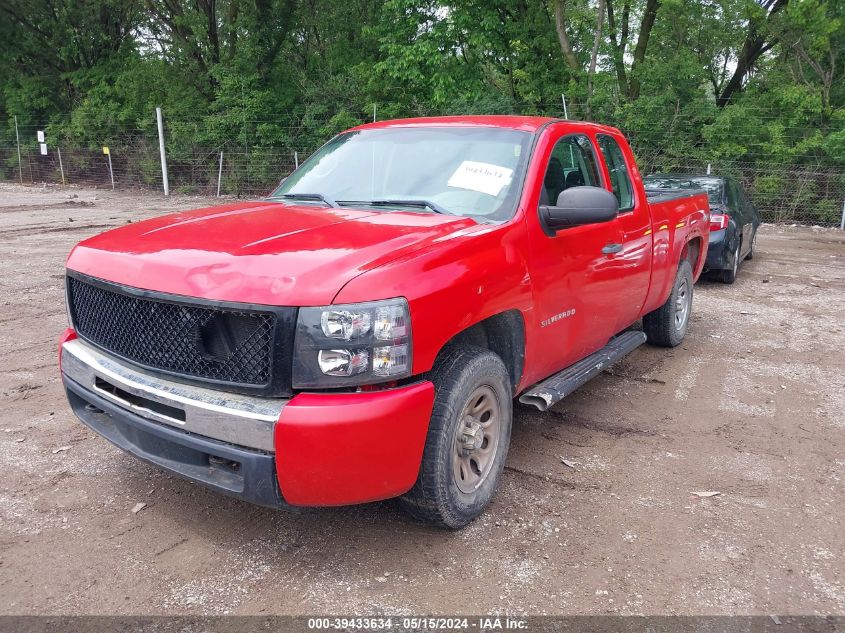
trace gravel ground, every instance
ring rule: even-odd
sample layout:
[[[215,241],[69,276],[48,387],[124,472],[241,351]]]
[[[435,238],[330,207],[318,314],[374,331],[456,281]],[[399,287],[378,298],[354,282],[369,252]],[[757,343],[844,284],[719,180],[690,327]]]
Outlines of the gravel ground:
[[[217,200],[75,189],[35,189],[0,184],[0,285],[3,412],[0,419],[0,614],[300,614],[304,613],[721,614],[843,614],[845,603],[845,236],[836,230],[764,226],[754,261],[744,263],[734,287],[703,281],[697,287],[690,332],[684,346],[671,350],[643,347],[545,414],[518,411],[508,464],[497,497],[486,515],[461,532],[446,532],[415,524],[389,503],[291,514],[249,506],[149,468],[95,436],[73,417],[64,398],[57,371],[56,340],[66,323],[62,299],[64,257],[75,242],[109,227],[174,210],[214,204]]]

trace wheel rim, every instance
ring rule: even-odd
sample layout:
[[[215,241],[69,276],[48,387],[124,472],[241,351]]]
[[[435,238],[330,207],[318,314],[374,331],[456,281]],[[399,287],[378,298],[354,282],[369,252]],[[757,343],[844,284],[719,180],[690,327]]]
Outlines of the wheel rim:
[[[738,269],[740,254],[740,245],[738,244],[734,253],[733,274],[736,275]]]
[[[453,474],[456,485],[461,492],[469,494],[477,490],[484,482],[492,470],[499,443],[501,427],[501,406],[493,389],[485,384],[476,388],[471,394],[462,410],[453,442]]]
[[[675,327],[677,331],[681,331],[685,326],[688,319],[691,295],[690,288],[687,279],[683,279],[678,288],[675,305]]]

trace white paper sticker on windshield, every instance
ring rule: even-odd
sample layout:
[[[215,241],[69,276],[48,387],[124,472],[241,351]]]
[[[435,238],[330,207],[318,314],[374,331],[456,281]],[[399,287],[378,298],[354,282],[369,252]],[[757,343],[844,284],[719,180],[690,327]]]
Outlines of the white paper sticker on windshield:
[[[470,161],[463,161],[449,179],[448,186],[476,191],[496,197],[511,181],[514,170],[489,163]]]

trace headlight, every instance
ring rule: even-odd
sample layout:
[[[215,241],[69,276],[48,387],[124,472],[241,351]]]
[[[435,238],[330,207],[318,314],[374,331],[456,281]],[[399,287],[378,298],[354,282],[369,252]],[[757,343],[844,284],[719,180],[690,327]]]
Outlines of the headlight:
[[[293,387],[297,389],[344,387],[376,383],[408,377],[412,367],[410,317],[407,301],[403,298],[335,306],[299,308],[294,347]]]
[[[347,340],[356,339],[366,334],[370,331],[371,316],[368,312],[361,311],[333,310],[326,310],[322,312],[321,319],[322,331],[326,337]]]
[[[369,355],[367,350],[320,350],[317,354],[318,364],[322,372],[329,376],[349,376],[362,373],[367,370]]]

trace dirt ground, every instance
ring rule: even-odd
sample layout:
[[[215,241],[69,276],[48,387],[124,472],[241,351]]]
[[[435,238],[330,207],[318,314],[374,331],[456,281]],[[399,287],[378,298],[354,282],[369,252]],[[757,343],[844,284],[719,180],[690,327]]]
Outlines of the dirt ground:
[[[62,298],[64,257],[75,242],[109,227],[161,213],[216,203],[211,199],[69,189],[35,189],[0,184],[0,330],[2,410],[0,424],[0,614],[456,614],[843,614],[845,605],[845,235],[835,230],[764,226],[755,258],[742,266],[737,284],[698,283],[690,332],[684,346],[671,350],[643,347],[545,414],[518,411],[507,469],[493,505],[483,517],[461,532],[448,532],[415,524],[389,503],[292,514],[251,506],[164,474],[119,451],[77,422],[65,401],[57,369],[56,339],[67,323]],[[701,498],[692,492],[719,492]]]

